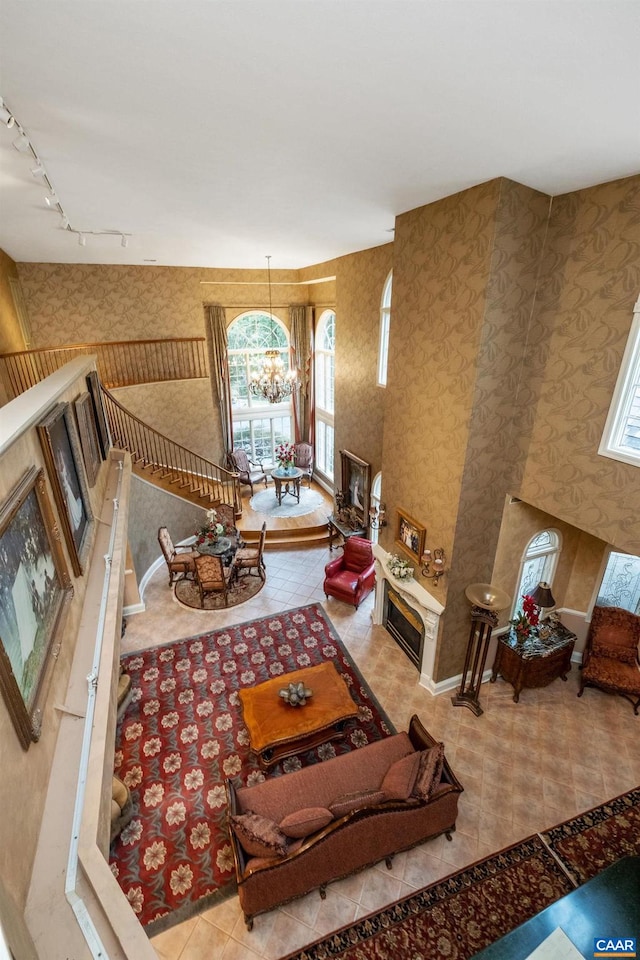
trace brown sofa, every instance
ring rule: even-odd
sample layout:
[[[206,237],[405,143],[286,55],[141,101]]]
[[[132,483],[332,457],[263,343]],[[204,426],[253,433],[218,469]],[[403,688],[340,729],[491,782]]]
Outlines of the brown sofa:
[[[249,931],[255,916],[318,888],[324,899],[327,884],[385,859],[390,869],[393,855],[444,832],[450,841],[457,816],[458,798],[463,789],[444,756],[442,745],[436,743],[414,714],[408,733],[399,733],[324,762],[238,789],[227,779],[228,828],[235,861],[239,897]],[[273,846],[264,852],[246,837],[246,823],[256,821],[273,826],[274,837],[264,841]],[[400,799],[406,787],[402,772],[410,767],[418,772],[418,784],[429,777],[428,792],[418,796],[412,794]],[[316,828],[308,835],[301,836],[309,827],[299,828],[301,818],[311,825],[317,817]],[[298,828],[283,838],[280,828],[287,829],[292,821],[298,824]],[[327,824],[322,823],[322,810],[331,818]]]

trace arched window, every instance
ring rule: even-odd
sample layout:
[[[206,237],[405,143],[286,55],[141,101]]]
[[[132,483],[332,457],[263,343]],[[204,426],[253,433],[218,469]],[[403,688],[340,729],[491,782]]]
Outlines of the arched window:
[[[379,344],[378,367],[378,375],[377,382],[379,386],[386,386],[387,382],[388,355],[389,341],[392,287],[392,272],[390,272],[385,282],[381,299],[380,316]]]
[[[522,599],[523,595],[531,594],[539,582],[543,581],[552,584],[561,547],[561,538],[559,533],[551,528],[536,534],[529,542],[522,556],[520,575],[513,608],[513,618],[522,612]]]
[[[335,376],[335,333],[336,317],[334,311],[326,310],[320,316],[317,328],[315,346],[315,449],[316,469],[330,479],[334,478],[334,398]]]
[[[378,513],[381,506],[381,484],[382,476],[381,472],[378,472],[373,479],[371,486],[370,497],[370,508],[375,508]],[[373,543],[378,543],[379,528],[370,527],[369,532],[369,537]]]
[[[289,368],[289,338],[287,330],[278,318],[262,311],[250,311],[237,317],[228,328],[229,369],[232,403],[234,446],[244,448],[250,457],[274,463],[274,448],[282,442],[292,440],[292,422],[290,397],[278,404],[272,404],[251,394],[249,387],[251,373],[260,367],[262,357],[267,349],[279,349],[285,369]]]
[[[640,465],[640,296],[635,304],[633,319],[598,453],[630,464]]]

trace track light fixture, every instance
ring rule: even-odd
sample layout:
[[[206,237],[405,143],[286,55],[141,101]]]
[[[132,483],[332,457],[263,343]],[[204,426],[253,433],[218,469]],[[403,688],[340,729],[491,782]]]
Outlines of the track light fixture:
[[[120,230],[97,230],[81,232],[71,226],[69,218],[65,212],[44,165],[24,128],[6,105],[0,96],[0,123],[9,129],[15,128],[17,135],[12,142],[13,147],[20,153],[29,154],[29,161],[34,164],[30,170],[32,176],[48,190],[48,194],[44,197],[44,202],[49,209],[54,209],[61,215],[60,228],[77,235],[79,245],[86,246],[86,235],[121,237],[121,246],[127,248],[130,234],[125,234]]]
[[[4,124],[8,128],[12,128],[15,123],[15,119],[11,113],[4,105],[3,99],[0,96],[0,122]]]

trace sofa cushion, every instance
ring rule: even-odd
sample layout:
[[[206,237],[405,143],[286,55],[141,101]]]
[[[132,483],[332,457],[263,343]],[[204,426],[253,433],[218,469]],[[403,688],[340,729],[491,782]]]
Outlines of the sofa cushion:
[[[437,743],[432,747],[420,752],[420,763],[413,791],[413,795],[426,800],[441,781],[444,758],[444,743]]]
[[[343,795],[337,798],[329,804],[329,809],[335,817],[340,817],[345,815],[353,810],[382,802],[386,799],[385,793],[381,790],[373,790],[357,792]]]
[[[330,810],[324,807],[309,807],[294,812],[288,815],[280,822],[279,827],[282,833],[291,838],[303,838],[325,827],[334,818]]]
[[[387,799],[405,800],[410,796],[416,781],[421,757],[420,752],[415,752],[398,760],[391,765],[381,784],[381,789]]]
[[[378,790],[387,771],[393,762],[415,751],[407,734],[403,732],[373,742],[350,752],[278,777],[270,777],[254,786],[240,787],[237,791],[238,812],[254,811],[279,823],[286,815],[307,807],[328,807],[331,802],[344,794],[373,789]]]
[[[276,823],[269,819],[250,812],[230,817],[234,831],[242,846],[249,855],[257,857],[271,857],[282,856],[286,853],[287,843],[287,838],[279,829]]]
[[[602,642],[599,634],[598,639],[594,639],[592,645],[592,651],[595,657],[607,657],[633,666],[637,661],[636,648],[623,645],[609,640]]]

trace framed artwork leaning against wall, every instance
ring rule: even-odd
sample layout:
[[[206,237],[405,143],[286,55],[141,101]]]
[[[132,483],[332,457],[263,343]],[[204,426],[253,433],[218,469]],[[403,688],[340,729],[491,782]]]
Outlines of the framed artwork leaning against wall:
[[[64,617],[73,592],[52,507],[47,494],[43,470],[34,466],[27,472],[0,507],[0,688],[21,744],[25,750],[40,737],[43,705],[50,672],[55,664],[62,636]]]

